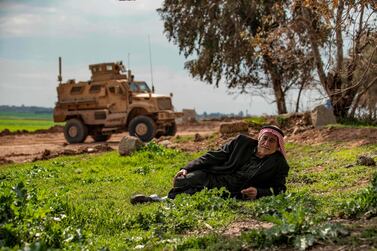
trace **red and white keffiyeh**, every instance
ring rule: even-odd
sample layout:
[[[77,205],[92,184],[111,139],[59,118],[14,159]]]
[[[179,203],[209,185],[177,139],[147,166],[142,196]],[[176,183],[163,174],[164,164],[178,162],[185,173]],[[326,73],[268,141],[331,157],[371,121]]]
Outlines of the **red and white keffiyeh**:
[[[259,141],[262,135],[266,133],[270,133],[274,135],[278,138],[278,142],[279,150],[283,155],[286,159],[286,153],[284,145],[284,139],[282,134],[278,131],[270,127],[266,128],[262,128],[259,133],[258,137],[258,141]]]

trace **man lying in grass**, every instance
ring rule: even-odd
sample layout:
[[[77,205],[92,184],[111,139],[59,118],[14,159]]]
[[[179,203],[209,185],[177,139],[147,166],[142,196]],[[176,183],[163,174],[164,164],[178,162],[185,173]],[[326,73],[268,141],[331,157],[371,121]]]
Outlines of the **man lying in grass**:
[[[282,130],[275,126],[270,125],[262,127],[256,140],[244,135],[240,135],[216,151],[209,151],[204,155],[190,162],[175,175],[173,183],[173,187],[169,192],[167,198],[174,199],[179,193],[193,194],[205,188],[218,188],[225,187],[230,193],[232,197],[248,200],[253,200],[265,196],[276,195],[286,191],[286,179],[289,170],[289,166],[285,158],[284,137]],[[131,204],[160,201],[166,198],[161,198],[156,195],[147,196],[140,194],[131,197]]]

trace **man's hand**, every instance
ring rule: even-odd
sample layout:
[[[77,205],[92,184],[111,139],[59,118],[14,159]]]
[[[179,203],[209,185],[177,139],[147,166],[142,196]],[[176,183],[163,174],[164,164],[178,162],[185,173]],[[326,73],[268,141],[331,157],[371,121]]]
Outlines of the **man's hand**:
[[[181,169],[174,177],[173,182],[173,186],[175,186],[175,183],[177,178],[183,176],[181,177],[185,177],[187,174],[188,173],[186,169]]]
[[[241,190],[241,194],[248,199],[252,200],[256,199],[257,195],[257,189],[254,187],[251,187]]]

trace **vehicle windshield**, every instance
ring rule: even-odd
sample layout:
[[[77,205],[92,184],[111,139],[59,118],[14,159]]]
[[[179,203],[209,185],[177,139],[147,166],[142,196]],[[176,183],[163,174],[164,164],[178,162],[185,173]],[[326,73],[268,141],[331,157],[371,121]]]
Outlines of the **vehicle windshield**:
[[[148,93],[152,91],[150,89],[146,82],[133,82],[130,84],[130,88],[132,92],[144,93]]]

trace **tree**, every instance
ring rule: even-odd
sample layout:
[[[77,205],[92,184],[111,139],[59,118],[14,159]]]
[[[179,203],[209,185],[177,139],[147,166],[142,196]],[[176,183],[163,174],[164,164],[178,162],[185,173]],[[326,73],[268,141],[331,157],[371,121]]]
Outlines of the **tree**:
[[[321,85],[330,99],[334,108],[334,112],[337,117],[345,117],[349,116],[353,104],[357,98],[357,94],[362,86],[362,81],[357,81],[355,74],[357,66],[361,61],[361,56],[368,46],[370,36],[376,31],[377,25],[376,13],[377,7],[375,0],[356,0],[352,1],[336,0],[295,0],[289,5],[292,12],[292,27],[295,31],[304,41],[308,43],[314,60],[317,76]],[[348,58],[343,54],[349,48]]]
[[[357,108],[359,111],[357,116],[363,116],[371,121],[377,121],[377,34],[373,34],[373,37],[369,37],[367,45],[364,51],[361,55],[360,63],[357,66],[355,73],[355,83],[361,83],[361,85],[354,100],[350,113],[350,117],[355,117]]]
[[[267,87],[273,89],[277,106],[277,110],[279,114],[287,112],[285,97],[288,90],[294,86],[304,86],[311,78],[310,71],[313,67],[311,57],[297,35],[287,25],[287,14],[284,7],[287,1],[279,0],[263,0],[253,1],[243,0],[239,1],[223,0],[193,1],[177,0],[165,0],[162,7],[158,11],[164,22],[164,30],[169,40],[178,45],[180,51],[188,60],[185,65],[192,76],[211,84],[219,85],[220,80],[225,79],[228,88],[239,88],[241,93],[246,92],[260,90],[264,96],[264,91]]]

